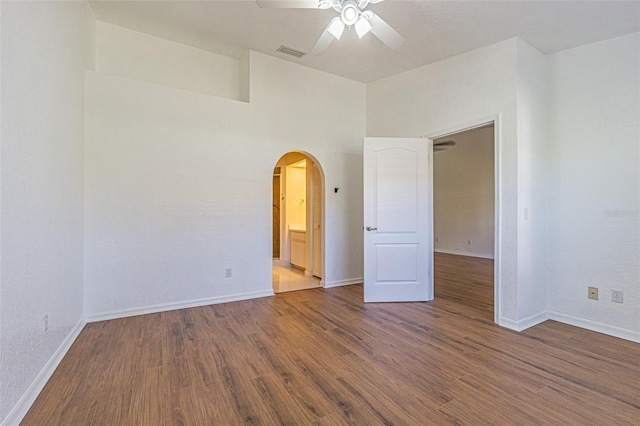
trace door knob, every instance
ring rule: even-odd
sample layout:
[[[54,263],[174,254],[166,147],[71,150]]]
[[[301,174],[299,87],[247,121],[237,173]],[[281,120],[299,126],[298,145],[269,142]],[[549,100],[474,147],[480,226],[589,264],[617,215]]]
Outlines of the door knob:
[[[370,226],[368,226],[367,225],[366,230],[369,231],[377,230],[378,229]]]

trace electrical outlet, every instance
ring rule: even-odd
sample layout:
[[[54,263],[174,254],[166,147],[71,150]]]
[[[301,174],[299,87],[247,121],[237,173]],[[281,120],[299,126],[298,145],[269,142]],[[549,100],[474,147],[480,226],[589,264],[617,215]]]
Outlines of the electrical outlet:
[[[588,287],[588,297],[589,299],[598,300],[598,288],[596,287]]]
[[[48,318],[48,313],[45,313],[42,318],[43,332],[45,332],[47,331],[49,327]]]
[[[225,277],[228,278],[232,277],[232,268],[225,268]]]
[[[436,244],[438,241],[439,243],[439,239],[437,236],[435,239]]]
[[[471,245],[472,243],[472,241],[470,240],[468,240],[468,245]]]
[[[623,290],[619,289],[611,289],[611,301],[617,303],[623,303]]]

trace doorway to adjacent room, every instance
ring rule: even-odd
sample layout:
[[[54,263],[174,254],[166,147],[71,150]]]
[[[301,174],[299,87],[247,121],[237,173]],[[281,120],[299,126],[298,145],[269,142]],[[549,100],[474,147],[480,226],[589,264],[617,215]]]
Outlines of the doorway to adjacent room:
[[[496,197],[495,126],[492,122],[484,125],[434,138],[433,174],[434,252],[434,300],[439,301],[454,300],[462,303],[489,320],[494,320],[496,299],[494,262],[496,241]]]
[[[273,175],[273,287],[275,293],[321,287],[324,265],[324,185],[322,168],[316,159],[306,152],[293,151],[282,156],[275,165]]]

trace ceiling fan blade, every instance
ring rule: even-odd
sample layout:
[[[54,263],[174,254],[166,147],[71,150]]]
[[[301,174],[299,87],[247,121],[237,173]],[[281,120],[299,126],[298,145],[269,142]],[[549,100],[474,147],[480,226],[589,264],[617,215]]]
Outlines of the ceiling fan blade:
[[[319,0],[256,0],[257,5],[261,8],[299,8],[320,9],[320,4]]]
[[[371,32],[390,48],[394,49],[398,47],[403,44],[404,38],[395,30],[388,24],[378,16],[375,13],[371,12],[371,16],[369,18],[369,22],[372,27]]]
[[[433,148],[434,152],[443,151],[449,148],[456,146],[456,142],[452,140],[444,140],[446,141],[434,142],[433,144]]]
[[[319,55],[325,52],[335,38],[328,30],[325,30],[320,37],[313,48],[310,53],[312,55]]]

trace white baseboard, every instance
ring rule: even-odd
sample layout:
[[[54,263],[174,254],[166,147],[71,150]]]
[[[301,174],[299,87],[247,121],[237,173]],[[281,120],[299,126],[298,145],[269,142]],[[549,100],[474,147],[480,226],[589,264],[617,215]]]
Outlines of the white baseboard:
[[[494,259],[494,255],[487,255],[476,253],[460,251],[453,250],[435,249],[434,248],[434,252],[439,253],[457,255],[472,257],[482,258],[489,259]]]
[[[323,284],[325,289],[326,288],[331,288],[349,285],[358,284],[362,284],[363,282],[363,278],[355,278],[354,279],[342,280],[338,281],[324,282]]]
[[[549,319],[571,325],[608,335],[639,343],[640,343],[640,332],[638,332],[592,321],[556,312],[549,312]]]
[[[597,332],[611,336],[635,342],[640,343],[640,332],[620,328],[564,314],[557,312],[547,311],[522,320],[516,321],[506,318],[501,317],[499,320],[499,325],[512,330],[520,332],[548,320],[552,320],[566,324]]]
[[[86,324],[85,320],[80,320],[74,327],[60,345],[47,362],[31,384],[4,420],[1,426],[9,426],[18,425],[22,420],[48,381],[63,358]]]
[[[516,321],[507,318],[501,317],[499,319],[499,325],[506,328],[519,332],[526,330],[526,329],[541,323],[549,319],[549,315],[548,312],[543,312],[524,319]]]
[[[271,290],[245,293],[241,293],[223,296],[162,304],[127,309],[93,314],[86,316],[86,322],[94,322],[121,318],[173,310],[203,306],[231,302],[271,296],[275,295],[272,289]]]

